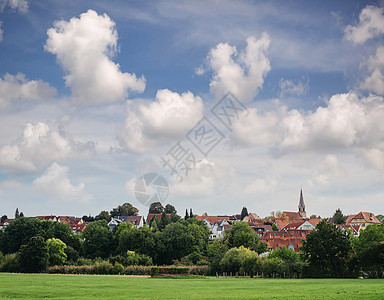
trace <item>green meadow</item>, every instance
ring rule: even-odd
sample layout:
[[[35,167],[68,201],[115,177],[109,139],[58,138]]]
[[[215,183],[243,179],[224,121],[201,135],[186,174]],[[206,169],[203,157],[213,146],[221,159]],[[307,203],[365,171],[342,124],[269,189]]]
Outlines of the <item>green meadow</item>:
[[[184,299],[188,298],[203,299],[269,299],[273,298],[296,299],[384,299],[384,279],[263,279],[241,278],[161,278],[118,276],[76,275],[21,274],[0,273],[0,299],[20,298],[39,299],[43,298],[62,299],[90,299],[99,298],[110,299],[115,298],[160,299]]]

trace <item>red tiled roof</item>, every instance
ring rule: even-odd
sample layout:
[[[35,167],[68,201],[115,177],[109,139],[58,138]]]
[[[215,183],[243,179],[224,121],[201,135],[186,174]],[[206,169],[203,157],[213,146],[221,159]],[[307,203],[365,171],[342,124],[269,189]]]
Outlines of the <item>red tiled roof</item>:
[[[146,221],[148,225],[149,224],[152,218],[155,216],[156,216],[159,222],[161,219],[162,214],[161,213],[159,214],[148,214],[147,217]],[[171,215],[172,214],[166,214],[169,219]]]
[[[296,220],[301,220],[299,219],[303,220],[302,219],[301,215],[297,212],[290,212],[284,211],[283,214],[284,214],[288,217],[289,221]]]
[[[206,220],[210,222],[211,224],[220,223],[226,219],[228,221],[230,221],[230,216],[197,216],[195,217],[199,220]]]
[[[249,213],[248,216],[253,221],[261,220],[261,218],[255,213]]]
[[[321,219],[308,219],[307,221],[312,224],[312,225],[317,226],[317,224],[321,222],[323,220]]]
[[[278,226],[280,230],[284,227],[289,224],[289,221],[287,220],[277,220],[276,218],[275,222],[277,226]]]
[[[351,222],[353,222],[354,219],[364,219],[364,221],[368,223],[381,224],[381,222],[377,219],[373,213],[367,212],[360,212],[352,218]]]
[[[340,224],[336,224],[336,226],[340,229],[344,228],[347,229],[351,229],[354,235],[358,235],[359,234],[360,226],[361,225],[356,225]]]
[[[4,226],[5,223],[9,223],[8,224],[15,219],[8,219],[4,220],[1,224],[0,222],[0,226]]]
[[[301,221],[287,224],[286,226],[281,229],[282,230],[286,231],[289,230],[295,230],[302,225],[305,221],[303,220]]]
[[[87,227],[87,224],[70,224],[70,226],[72,230],[72,231],[79,232],[83,232],[86,227]]]
[[[310,231],[308,230],[288,230],[290,231],[282,232],[283,231],[275,232],[267,232],[261,237],[260,238],[260,242],[264,242],[267,243],[269,249],[273,249],[280,248],[284,246],[288,247],[291,243],[294,247],[296,252],[299,252],[298,248],[302,246],[302,241]]]

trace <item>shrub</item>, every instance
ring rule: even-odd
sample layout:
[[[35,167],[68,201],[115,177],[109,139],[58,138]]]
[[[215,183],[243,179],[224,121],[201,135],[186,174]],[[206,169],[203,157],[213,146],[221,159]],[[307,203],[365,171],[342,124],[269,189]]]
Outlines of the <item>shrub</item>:
[[[113,266],[110,262],[104,261],[102,262],[96,262],[96,264],[94,266],[94,274],[112,274],[113,270]]]
[[[19,258],[18,253],[15,253],[11,254],[6,254],[4,258],[4,262],[0,265],[0,271],[3,272],[18,272],[22,271],[20,269]]]
[[[165,274],[174,274],[179,275],[190,274],[190,269],[187,267],[179,267],[171,266],[167,266],[165,267],[153,267],[152,266],[150,275],[153,276]]]
[[[112,269],[112,274],[121,274],[124,270],[124,266],[121,264],[117,262],[115,262]]]

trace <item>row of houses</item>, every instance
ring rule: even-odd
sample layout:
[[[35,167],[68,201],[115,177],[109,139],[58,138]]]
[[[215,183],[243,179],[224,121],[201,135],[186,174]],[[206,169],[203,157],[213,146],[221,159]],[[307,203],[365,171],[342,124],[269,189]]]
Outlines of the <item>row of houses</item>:
[[[304,200],[302,191],[301,189],[298,208],[298,212],[283,211],[279,218],[272,219],[262,219],[255,213],[248,214],[242,221],[247,223],[259,236],[259,240],[267,244],[269,249],[273,250],[284,246],[297,252],[302,245],[302,243],[308,233],[316,228],[317,224],[323,219],[319,218],[308,218],[306,215]],[[239,215],[229,215],[225,216],[197,216],[197,218],[204,221],[207,225],[210,231],[210,239],[221,238],[224,236],[224,232],[232,227],[234,222],[241,221]],[[349,230],[356,236],[369,225],[374,224],[381,224],[381,222],[375,217],[373,213],[367,212],[360,212],[354,215],[345,216],[345,224],[336,225],[343,231]],[[331,217],[330,221],[333,221]]]
[[[235,222],[246,222],[258,235],[261,242],[265,242],[268,246],[268,248],[273,250],[284,246],[297,252],[302,245],[302,242],[310,231],[315,229],[317,225],[322,219],[318,218],[307,218],[305,208],[304,200],[302,191],[301,190],[298,208],[298,212],[283,211],[281,215],[277,218],[271,219],[262,219],[255,213],[250,213],[242,219],[240,214],[211,216],[206,215],[200,216],[196,216],[197,220],[202,220],[207,226],[210,232],[209,239],[223,238],[225,231],[231,229]],[[370,224],[380,224],[381,222],[371,212],[360,212],[354,215],[349,215],[345,217],[345,224],[337,225],[342,231],[350,230],[356,236]],[[74,233],[83,232],[87,225],[81,218],[70,216],[42,216],[30,217],[50,221],[68,223]],[[108,224],[111,231],[117,226],[122,223],[131,223],[135,229],[144,226],[145,221],[143,216],[117,216],[112,218]],[[160,221],[162,214],[148,214],[146,219],[148,225],[154,216]],[[13,219],[8,219],[0,224],[0,229],[4,229]],[[167,217],[171,218],[168,213]]]

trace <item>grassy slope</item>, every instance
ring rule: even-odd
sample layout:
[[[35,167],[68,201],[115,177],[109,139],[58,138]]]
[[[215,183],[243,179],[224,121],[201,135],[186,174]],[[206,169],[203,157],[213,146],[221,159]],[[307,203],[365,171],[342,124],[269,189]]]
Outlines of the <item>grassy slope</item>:
[[[378,279],[363,280],[359,279],[303,279],[299,280],[291,279],[210,278],[192,279],[173,279],[138,277],[110,276],[61,275],[33,274],[10,274],[0,273],[0,298],[67,298],[79,299],[102,298],[106,299],[117,298],[130,298],[162,299],[187,298],[212,299],[247,299],[254,298],[269,299],[273,298],[318,299],[384,299],[384,280]]]

